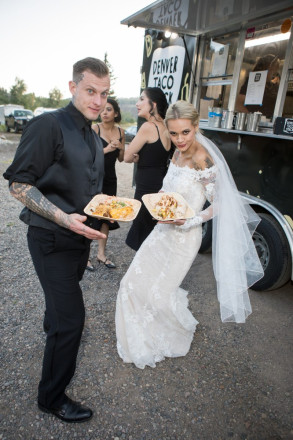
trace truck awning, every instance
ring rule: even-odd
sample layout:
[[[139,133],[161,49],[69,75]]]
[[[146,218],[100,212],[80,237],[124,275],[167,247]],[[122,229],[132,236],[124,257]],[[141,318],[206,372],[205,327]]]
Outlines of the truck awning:
[[[159,0],[121,21],[121,24],[129,26],[140,27],[149,29],[168,30],[177,34],[194,35],[213,33],[222,30],[229,31],[239,29],[243,27],[248,27],[249,23],[263,17],[278,16],[282,17],[286,16],[290,17],[293,13],[293,7],[292,0],[245,0]]]

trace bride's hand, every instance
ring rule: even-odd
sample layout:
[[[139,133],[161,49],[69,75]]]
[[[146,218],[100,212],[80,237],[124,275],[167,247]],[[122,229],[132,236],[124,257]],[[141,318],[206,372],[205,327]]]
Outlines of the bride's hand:
[[[184,224],[186,220],[181,219],[177,219],[177,220],[160,221],[158,221],[158,223],[167,224],[172,224],[178,226],[180,226]]]

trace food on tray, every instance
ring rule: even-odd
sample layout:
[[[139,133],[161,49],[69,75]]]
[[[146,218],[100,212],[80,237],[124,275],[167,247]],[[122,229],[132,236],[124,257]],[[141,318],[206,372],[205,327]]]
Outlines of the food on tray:
[[[162,218],[160,219],[165,220],[178,219],[184,217],[186,210],[186,206],[179,202],[173,195],[163,194],[159,200],[155,204],[153,208],[153,212],[156,216]]]
[[[133,221],[136,217],[138,213],[141,206],[141,202],[137,200],[133,199],[115,196],[111,196],[104,194],[98,194],[93,197],[85,208],[84,207],[84,212],[88,215],[94,217],[125,222]]]
[[[186,219],[194,217],[195,213],[193,209],[189,206],[187,202],[184,198],[180,193],[172,192],[162,192],[156,193],[146,194],[142,196],[142,200],[144,204],[149,212],[156,220],[163,221],[177,220],[182,219]]]
[[[121,201],[115,197],[110,197],[99,203],[96,207],[90,208],[91,214],[95,216],[106,217],[118,220],[121,219],[125,219],[130,216],[134,215],[134,209],[130,202]]]

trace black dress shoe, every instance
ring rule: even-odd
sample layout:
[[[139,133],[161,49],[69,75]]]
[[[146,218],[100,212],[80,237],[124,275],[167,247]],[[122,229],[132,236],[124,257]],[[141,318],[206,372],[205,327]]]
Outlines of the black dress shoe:
[[[43,329],[46,334],[48,333],[50,328],[48,324],[44,321],[43,325]]]
[[[55,415],[58,418],[65,422],[72,423],[78,423],[85,422],[91,419],[93,413],[91,409],[81,406],[80,403],[74,401],[67,397],[67,399],[60,407],[56,408],[47,408],[42,405],[38,402],[38,406],[41,411]]]
[[[46,334],[49,332],[50,326],[47,319],[46,314],[45,314],[43,322],[43,329]]]

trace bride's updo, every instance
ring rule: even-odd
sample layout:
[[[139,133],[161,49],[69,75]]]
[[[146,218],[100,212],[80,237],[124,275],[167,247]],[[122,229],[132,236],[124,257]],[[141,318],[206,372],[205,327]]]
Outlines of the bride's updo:
[[[199,122],[199,115],[198,113],[192,104],[188,102],[183,100],[180,100],[175,103],[170,105],[167,110],[165,118],[165,123],[167,127],[168,123],[168,120],[173,119],[187,119],[191,121],[192,125],[196,126]]]

